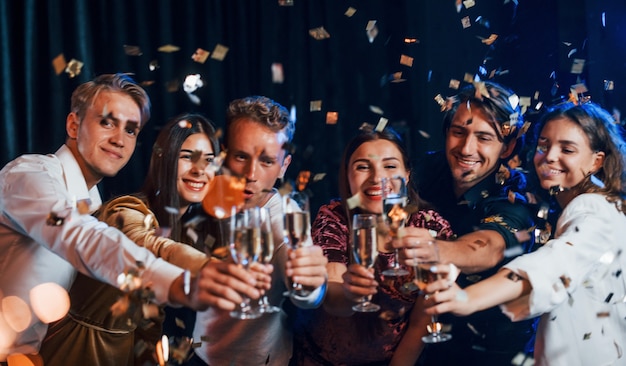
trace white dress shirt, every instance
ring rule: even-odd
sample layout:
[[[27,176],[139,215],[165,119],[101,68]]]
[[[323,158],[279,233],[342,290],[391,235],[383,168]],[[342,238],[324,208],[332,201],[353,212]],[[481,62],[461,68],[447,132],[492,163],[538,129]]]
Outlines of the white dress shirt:
[[[48,326],[38,318],[31,305],[30,291],[40,284],[55,283],[68,290],[77,270],[117,287],[117,276],[130,269],[137,268],[137,261],[141,261],[145,266],[142,277],[142,284],[150,284],[159,303],[166,303],[172,282],[182,273],[181,269],[155,257],[147,250],[136,245],[119,231],[99,221],[90,215],[78,213],[77,202],[91,201],[88,211],[96,210],[102,202],[96,186],[89,190],[78,164],[68,147],[64,145],[53,155],[24,155],[7,164],[0,172],[0,304],[19,304],[9,309],[3,307],[0,311],[0,361],[4,361],[9,354],[37,352]],[[50,307],[59,299],[50,298]]]

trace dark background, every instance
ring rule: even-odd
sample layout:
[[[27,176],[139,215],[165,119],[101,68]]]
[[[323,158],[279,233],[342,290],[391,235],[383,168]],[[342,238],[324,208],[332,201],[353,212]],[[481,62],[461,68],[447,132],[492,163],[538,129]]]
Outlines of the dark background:
[[[248,95],[267,95],[289,108],[295,105],[297,121],[296,152],[288,174],[293,179],[300,170],[310,170],[312,174],[327,173],[324,179],[309,184],[315,208],[337,194],[336,175],[343,146],[363,122],[374,124],[383,116],[406,137],[415,164],[424,152],[442,147],[441,114],[433,97],[456,94],[449,84],[452,78],[463,82],[465,73],[505,84],[533,101],[526,119],[537,119],[536,104],[548,105],[567,97],[571,85],[584,82],[592,99],[611,111],[615,107],[626,113],[626,0],[475,0],[474,7],[457,9],[453,0],[293,0],[293,6],[281,6],[277,0],[177,0],[0,0],[0,57],[2,117],[0,136],[0,161],[2,165],[21,154],[54,152],[65,140],[65,120],[73,88],[100,73],[130,72],[138,82],[153,82],[145,87],[153,101],[152,120],[140,135],[137,150],[129,165],[115,178],[102,181],[103,199],[138,190],[145,177],[153,141],[167,119],[181,112],[200,112],[222,127],[228,101]],[[66,73],[56,74],[51,61],[62,52],[66,60],[76,59],[85,63],[79,75],[72,78]],[[198,47],[212,52],[217,43],[230,48],[223,62],[209,58],[203,65],[190,59]],[[181,87],[186,74],[201,74],[205,85],[194,93],[200,98],[200,105],[193,104]],[[284,83],[272,83],[271,63],[283,64]],[[309,35],[309,29],[324,26],[331,38],[317,41]],[[369,43],[366,24],[375,19],[379,34]],[[586,60],[582,74],[571,74],[573,59]],[[142,54],[134,57],[125,53],[124,45],[140,46]],[[326,125],[326,112],[339,112],[337,125]],[[159,46],[174,44],[181,50],[171,53],[157,52]],[[310,111],[311,100],[322,100],[322,111]],[[401,54],[414,58],[412,67],[400,64]],[[480,42],[491,34],[499,35],[491,46]],[[403,82],[390,82],[391,75],[400,72]],[[166,87],[175,80],[180,86],[173,92]],[[349,6],[357,10],[351,18],[344,14]],[[463,29],[461,18],[469,18],[471,27]],[[149,70],[150,61],[158,61],[159,69]],[[606,81],[613,81],[614,90],[605,90]],[[384,115],[375,114],[369,106],[379,107]],[[415,43],[405,43],[405,38],[417,39]]]

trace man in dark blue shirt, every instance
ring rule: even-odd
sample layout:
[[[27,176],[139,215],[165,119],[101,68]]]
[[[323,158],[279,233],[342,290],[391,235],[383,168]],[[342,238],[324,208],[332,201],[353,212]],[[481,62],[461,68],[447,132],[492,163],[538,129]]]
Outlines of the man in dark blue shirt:
[[[458,95],[441,102],[444,110],[445,151],[430,154],[417,165],[421,168],[418,174],[420,196],[431,204],[448,220],[457,236],[453,241],[437,240],[441,262],[454,264],[462,271],[457,281],[462,288],[489,276],[514,257],[531,249],[532,214],[524,197],[525,179],[521,172],[508,170],[502,163],[519,149],[525,131],[519,106],[519,98],[511,91],[493,82],[475,82],[462,90]],[[447,342],[428,345],[421,354],[419,365],[510,365],[512,360],[529,352],[534,332],[533,321],[513,323],[495,307],[471,316],[461,318],[445,315],[440,317],[441,323],[451,325],[452,339]],[[400,245],[406,248],[402,252],[405,263],[410,266],[417,251],[412,249],[418,242],[432,239],[424,229],[406,228]]]

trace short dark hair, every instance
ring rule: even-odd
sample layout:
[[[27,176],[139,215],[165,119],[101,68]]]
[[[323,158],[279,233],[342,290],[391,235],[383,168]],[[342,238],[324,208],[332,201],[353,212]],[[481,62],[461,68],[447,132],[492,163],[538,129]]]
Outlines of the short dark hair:
[[[289,118],[289,112],[285,107],[271,99],[263,96],[250,96],[243,98],[234,100],[229,104],[226,114],[226,125],[224,137],[224,144],[227,145],[231,126],[238,120],[243,119],[249,119],[267,127],[276,133],[283,132],[287,138],[287,142],[291,142],[295,131],[295,122]]]
[[[443,126],[445,136],[458,109],[459,105],[471,102],[472,108],[480,108],[490,120],[488,121],[492,126],[496,132],[498,140],[502,142],[506,145],[514,141],[519,138],[516,142],[516,147],[509,156],[513,156],[520,149],[523,144],[524,133],[519,133],[524,123],[518,98],[513,91],[499,84],[489,81],[482,81],[473,83],[465,87],[455,96],[448,98],[444,111]],[[514,99],[518,100],[516,103]]]

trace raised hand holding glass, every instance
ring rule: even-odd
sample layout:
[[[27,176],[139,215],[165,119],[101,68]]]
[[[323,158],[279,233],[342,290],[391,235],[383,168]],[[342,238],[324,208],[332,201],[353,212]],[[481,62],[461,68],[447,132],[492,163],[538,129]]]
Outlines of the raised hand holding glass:
[[[393,239],[398,236],[398,229],[404,226],[408,217],[408,214],[405,209],[408,202],[408,195],[405,178],[398,176],[389,178],[385,177],[381,178],[383,205],[383,219],[388,230],[389,236]],[[398,257],[398,249],[394,249],[393,266],[382,272],[387,276],[404,276],[410,273],[400,265]]]
[[[372,268],[376,261],[378,253],[377,242],[377,233],[376,229],[377,223],[377,219],[376,215],[370,214],[355,214],[353,217],[352,232],[352,238],[351,245],[353,256],[357,264],[361,265],[368,269]],[[352,306],[352,310],[360,312],[374,312],[380,310],[380,306],[371,302],[371,295],[360,298],[358,304]]]

